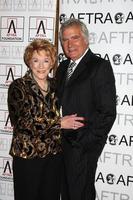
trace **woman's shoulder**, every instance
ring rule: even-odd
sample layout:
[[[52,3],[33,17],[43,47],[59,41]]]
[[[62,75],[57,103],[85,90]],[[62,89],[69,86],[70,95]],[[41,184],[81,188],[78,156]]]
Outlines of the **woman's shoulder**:
[[[14,80],[13,80],[9,86],[9,88],[18,87],[20,86],[23,81],[23,78],[18,78]]]

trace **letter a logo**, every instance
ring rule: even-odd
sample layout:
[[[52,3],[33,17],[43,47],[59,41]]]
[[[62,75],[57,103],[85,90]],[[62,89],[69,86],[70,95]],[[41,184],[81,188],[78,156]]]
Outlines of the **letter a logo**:
[[[8,175],[6,174],[10,175],[11,173],[11,167],[9,161],[7,161],[4,169],[3,174],[5,174]]]
[[[9,115],[8,115],[5,125],[6,126],[7,126],[10,119]]]
[[[46,35],[44,24],[42,20],[41,20],[37,30],[37,34],[39,34],[40,30],[42,30],[44,35],[45,33]]]
[[[8,32],[8,34],[12,33],[10,34],[15,34],[16,36],[16,31],[14,21],[12,19],[9,25]]]
[[[8,72],[8,74],[6,80],[7,81],[8,81],[10,76],[11,76],[13,82],[14,78],[13,72],[11,67]]]

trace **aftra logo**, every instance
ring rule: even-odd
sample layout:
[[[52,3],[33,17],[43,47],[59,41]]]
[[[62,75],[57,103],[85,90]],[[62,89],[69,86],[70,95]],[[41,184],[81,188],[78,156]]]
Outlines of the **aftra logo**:
[[[127,153],[125,150],[124,153],[119,152],[107,151],[103,151],[99,158],[98,162],[100,163],[104,163],[102,164],[107,163],[110,167],[110,163],[113,167],[115,165],[127,167],[127,165],[130,169],[131,168],[133,167],[133,160],[132,151],[131,154],[127,154]]]
[[[36,38],[46,38],[52,42],[54,41],[54,35],[55,27],[54,29],[55,25],[55,21],[53,17],[41,17],[37,16],[39,17],[30,17],[29,35],[29,41],[31,41]]]
[[[109,135],[108,140],[110,145],[117,145],[132,146],[133,144],[133,136],[128,136],[128,137],[125,135],[123,135],[119,138],[117,138],[119,137],[113,134],[111,135]]]
[[[126,176],[122,174],[121,174],[117,176],[111,173],[106,175],[103,175],[102,171],[101,173],[100,171],[96,178],[96,182],[99,182],[106,183],[110,185],[117,184],[115,185],[127,186],[131,186],[133,183],[133,176]]]
[[[16,30],[14,22],[14,20],[11,20],[9,26],[8,33],[7,31],[7,36],[16,36]]]
[[[118,25],[119,24],[123,23],[124,19],[124,14],[122,13],[117,13],[115,16],[115,21]]]
[[[0,161],[1,167],[0,167],[2,170],[2,174],[0,174],[4,177],[11,177],[12,175],[12,158],[6,157],[0,157]]]
[[[11,163],[11,161],[7,160],[4,167],[3,175],[5,175],[12,176]]]
[[[133,82],[133,73],[118,72],[116,74],[114,71],[114,76],[115,74],[117,84],[122,85],[130,85],[131,84],[132,86]],[[117,99],[119,103],[119,98],[120,97],[117,97],[118,99]]]
[[[40,35],[40,31],[42,36],[44,36],[42,35],[46,36],[46,33],[43,21],[41,20],[38,27],[36,36],[39,36]]]
[[[8,88],[8,87],[11,83],[13,81],[16,79],[21,77],[22,75],[22,71],[23,67],[22,69],[22,64],[4,64],[6,63],[2,64],[1,62],[0,67],[0,73],[1,75],[0,86],[4,88]]]
[[[116,178],[113,174],[108,174],[106,177],[107,183],[110,184],[114,184],[114,182]]]
[[[9,135],[11,133],[12,135],[13,127],[12,128],[11,123],[9,115],[9,113],[6,120],[6,121],[3,127],[4,127],[4,130],[8,132]]]
[[[118,140],[117,136],[112,134],[112,136],[111,134],[108,138],[110,144],[112,145],[116,145],[116,144]]]
[[[4,41],[23,41],[24,33],[24,17],[14,17],[10,16],[8,17],[2,16],[1,19],[1,40]]]
[[[8,126],[9,121],[10,123],[10,118],[8,113],[7,121],[6,119],[5,127]]]
[[[13,126],[12,128],[9,116],[9,112],[6,110],[2,110],[4,109],[0,110],[0,116],[1,116],[0,120],[1,130],[4,135],[4,133],[7,134],[11,134],[12,135]]]
[[[10,80],[14,81],[12,80],[14,80],[14,76],[13,73],[12,68],[9,68],[9,69],[6,80],[7,83],[10,77],[12,78]]]
[[[130,95],[125,95],[122,97],[121,97],[117,95],[117,105],[125,106],[123,105],[129,106],[133,106],[133,95],[129,96]]]
[[[0,180],[7,181],[8,182],[12,182],[13,178],[12,167],[11,168],[12,164],[12,159],[7,157],[0,157],[1,169],[3,170],[0,176]]]
[[[59,63],[60,63],[65,60],[66,60],[66,57],[64,53],[60,53],[58,57]]]
[[[64,13],[60,15],[60,24],[63,24],[67,19],[66,13],[65,15]]]
[[[99,193],[96,193],[96,200],[106,200],[104,199],[108,200],[106,199],[111,200],[131,200],[132,198],[133,197],[128,195],[130,194],[122,193],[122,191],[116,192],[117,191],[113,191],[109,189],[110,190],[106,190],[96,191]]]
[[[115,54],[113,57],[113,61],[114,65],[120,65],[122,60],[122,56],[119,54]]]
[[[62,23],[67,19],[72,18],[76,18],[80,20],[84,20],[90,24],[94,23],[95,24],[101,23],[102,24],[107,24],[105,23],[111,24],[115,24],[113,23],[119,24],[126,23],[130,22],[129,23],[133,21],[133,13],[131,12],[130,12],[126,14],[119,12],[112,16],[112,13],[109,12],[105,13],[100,12],[96,13],[90,12],[92,13],[85,13],[81,12],[83,13],[76,13],[78,14],[72,13],[68,16],[66,16],[63,12],[60,16],[60,23]]]
[[[133,64],[133,58],[131,54],[127,53],[128,54],[121,56],[123,55],[117,54],[113,55],[113,56],[114,57],[110,58],[109,54],[101,55],[100,53],[96,53],[97,56],[102,57],[106,60],[110,61],[111,63],[113,60],[113,64],[116,65],[122,65],[120,64],[132,66]]]

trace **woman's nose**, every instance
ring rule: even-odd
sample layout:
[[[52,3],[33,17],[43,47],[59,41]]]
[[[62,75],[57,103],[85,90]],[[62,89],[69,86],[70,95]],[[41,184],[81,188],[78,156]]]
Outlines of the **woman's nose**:
[[[40,69],[41,68],[43,68],[43,63],[41,61],[39,64]]]

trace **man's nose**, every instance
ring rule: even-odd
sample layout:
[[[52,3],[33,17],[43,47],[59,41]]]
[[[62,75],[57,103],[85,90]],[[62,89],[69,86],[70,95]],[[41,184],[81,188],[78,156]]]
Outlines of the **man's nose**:
[[[68,47],[71,47],[72,45],[72,41],[70,40],[68,40]]]

